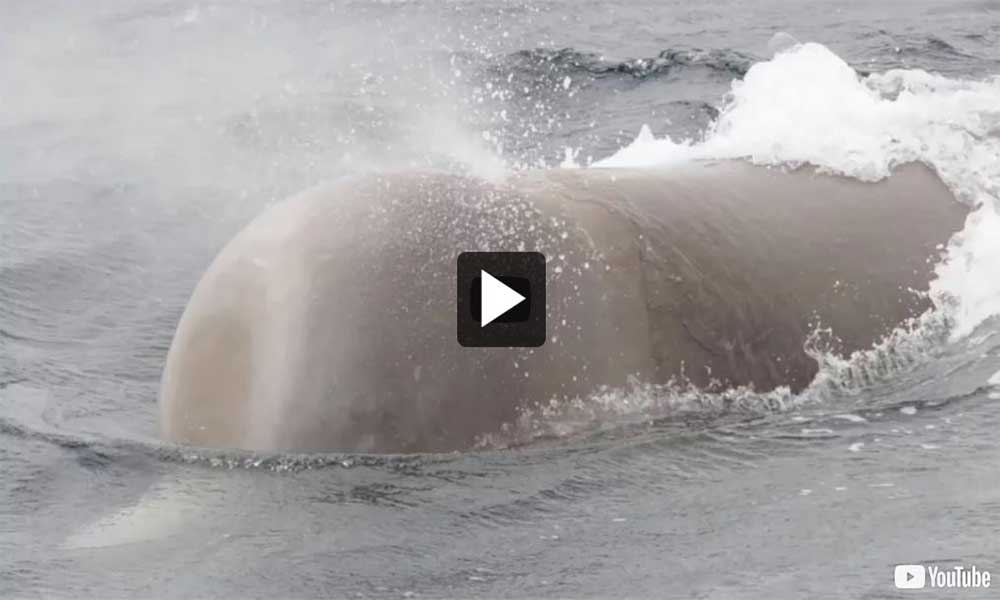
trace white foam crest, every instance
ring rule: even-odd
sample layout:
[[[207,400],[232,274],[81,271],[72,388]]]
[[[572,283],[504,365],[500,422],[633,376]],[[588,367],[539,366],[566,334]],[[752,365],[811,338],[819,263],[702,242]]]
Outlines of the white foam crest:
[[[709,417],[732,414],[757,415],[781,413],[799,408],[844,400],[874,386],[878,386],[919,364],[947,339],[952,327],[950,318],[943,311],[930,311],[901,326],[873,347],[844,356],[825,349],[834,332],[817,329],[806,344],[807,352],[820,364],[817,375],[806,389],[796,394],[785,386],[764,392],[745,386],[727,388],[719,381],[705,389],[699,388],[679,377],[664,384],[651,384],[632,378],[625,387],[607,387],[585,397],[551,399],[548,403],[523,409],[515,422],[505,425],[498,434],[483,436],[477,445],[481,447],[503,447],[522,444],[541,438],[564,438],[663,419],[673,419],[694,415]],[[839,413],[833,417],[860,423],[866,421],[862,416]]]
[[[961,201],[978,208],[969,216],[965,229],[951,241],[930,290],[938,308],[946,308],[953,320],[953,340],[968,335],[987,318],[1000,313],[1000,155],[1000,78],[983,81],[954,80],[920,70],[894,70],[862,78],[842,59],[822,45],[811,43],[794,46],[750,68],[743,80],[735,81],[718,119],[708,129],[701,140],[656,139],[645,126],[634,142],[594,167],[647,167],[701,159],[745,159],[762,165],[816,165],[823,170],[872,181],[888,176],[895,165],[919,160],[932,166]]]
[[[945,311],[930,311],[901,325],[871,348],[856,351],[845,357],[822,346],[822,341],[830,338],[836,334],[828,329],[815,331],[806,345],[807,353],[817,361],[819,368],[816,376],[801,396],[812,401],[822,402],[836,396],[852,395],[904,372],[923,361],[945,342],[953,328],[953,321]]]
[[[968,336],[983,322],[1000,313],[1000,217],[992,201],[969,215],[964,229],[950,244],[947,259],[936,267],[937,278],[931,282],[931,293],[940,305],[947,304],[949,313],[953,315],[954,325],[951,338],[956,339]]]

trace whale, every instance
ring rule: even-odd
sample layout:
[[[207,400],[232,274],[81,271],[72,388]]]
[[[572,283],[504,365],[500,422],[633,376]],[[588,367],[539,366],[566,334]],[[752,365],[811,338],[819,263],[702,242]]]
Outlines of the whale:
[[[442,172],[399,172],[350,176],[303,192],[265,210],[227,243],[201,277],[179,321],[165,363],[159,394],[161,436],[174,443],[257,451],[446,452],[468,450],[514,421],[526,408],[579,398],[634,382],[679,382],[709,390],[743,386],[762,392],[785,386],[798,393],[813,380],[819,366],[807,343],[819,329],[831,331],[832,349],[842,354],[865,349],[932,306],[926,292],[946,243],[961,229],[968,211],[924,164],[898,165],[887,179],[865,182],[808,167],[760,167],[741,161],[694,161],[655,168],[548,169],[511,174],[499,181]],[[467,348],[456,341],[456,258],[465,251],[538,251],[546,256],[546,343],[534,348]]]

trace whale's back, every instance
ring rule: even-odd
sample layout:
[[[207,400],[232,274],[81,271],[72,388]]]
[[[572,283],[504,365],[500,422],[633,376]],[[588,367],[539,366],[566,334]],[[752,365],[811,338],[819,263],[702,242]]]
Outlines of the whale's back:
[[[928,168],[910,164],[885,181],[869,184],[803,169],[787,172],[725,162],[691,164],[657,170],[559,170],[523,174],[501,184],[435,173],[408,173],[353,179],[305,193],[262,214],[225,248],[201,281],[181,321],[168,358],[161,393],[162,428],[166,438],[190,443],[265,449],[352,449],[385,452],[458,450],[518,419],[520,408],[578,397],[635,380],[660,383],[675,379],[699,385],[753,386],[762,392],[784,384],[797,391],[809,383],[818,368],[804,347],[816,327],[830,327],[844,352],[864,348],[929,305],[915,290],[926,290],[939,248],[961,225],[965,212]],[[462,348],[455,339],[455,262],[459,252],[537,250],[548,256],[548,341],[540,348]]]

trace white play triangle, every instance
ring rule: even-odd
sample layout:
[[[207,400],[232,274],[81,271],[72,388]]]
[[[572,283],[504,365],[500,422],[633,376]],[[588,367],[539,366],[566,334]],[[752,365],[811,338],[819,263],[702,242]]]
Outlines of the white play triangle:
[[[484,270],[481,270],[480,296],[481,300],[481,327],[484,327],[526,299],[525,297]]]

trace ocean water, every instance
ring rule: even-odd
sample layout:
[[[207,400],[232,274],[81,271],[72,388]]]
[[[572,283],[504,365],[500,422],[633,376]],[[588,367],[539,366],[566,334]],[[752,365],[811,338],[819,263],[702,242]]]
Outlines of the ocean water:
[[[445,1],[193,3],[109,0],[87,3],[9,0],[0,14],[0,597],[426,598],[991,598],[996,589],[900,591],[893,586],[894,564],[973,565],[1000,575],[1000,317],[1000,3],[988,1],[791,2],[469,2]],[[447,169],[493,179],[522,168],[648,167],[701,158],[734,158],[766,165],[811,164],[865,181],[884,177],[901,162],[923,160],[972,211],[963,231],[948,243],[930,290],[936,309],[875,348],[851,357],[820,355],[821,373],[806,392],[703,394],[643,387],[602,392],[573,407],[525,417],[537,437],[513,448],[498,445],[463,454],[404,456],[333,454],[260,455],[180,447],[158,441],[156,397],[160,373],[176,322],[199,276],[220,247],[260,210],[299,190],[349,174],[403,168]]]

